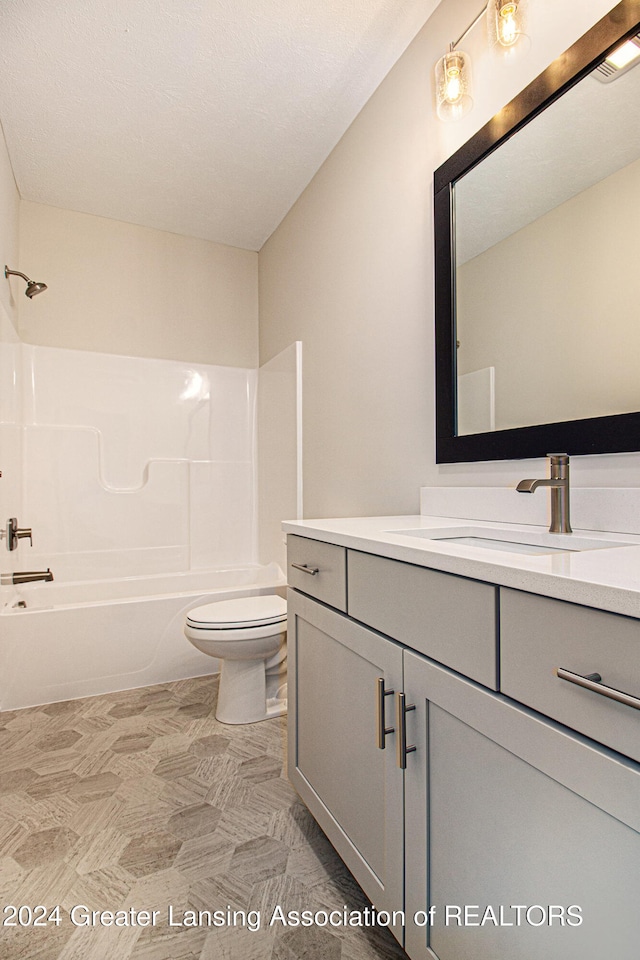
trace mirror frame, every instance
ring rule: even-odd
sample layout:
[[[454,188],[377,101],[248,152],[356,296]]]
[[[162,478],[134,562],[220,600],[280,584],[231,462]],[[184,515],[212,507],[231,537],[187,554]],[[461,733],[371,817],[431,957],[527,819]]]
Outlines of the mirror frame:
[[[434,172],[436,391],[436,463],[442,463],[539,458],[557,450],[577,455],[640,451],[640,412],[565,421],[475,434],[457,435],[456,370],[454,212],[454,183],[589,73],[622,41],[640,31],[640,0],[622,0],[590,30],[555,61],[442,165]]]

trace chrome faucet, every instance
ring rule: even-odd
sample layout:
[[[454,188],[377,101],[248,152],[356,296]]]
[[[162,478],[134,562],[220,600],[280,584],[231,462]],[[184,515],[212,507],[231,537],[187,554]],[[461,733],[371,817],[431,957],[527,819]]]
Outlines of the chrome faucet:
[[[551,523],[549,529],[550,533],[571,533],[570,518],[569,456],[565,454],[548,454],[550,465],[550,474],[549,479],[526,479],[518,483],[516,490],[521,493],[533,493],[539,487],[550,487],[551,501]]]
[[[44,581],[49,582],[54,580],[51,570],[47,569],[46,571],[31,571],[7,573],[0,574],[0,585],[15,585],[38,581]]]

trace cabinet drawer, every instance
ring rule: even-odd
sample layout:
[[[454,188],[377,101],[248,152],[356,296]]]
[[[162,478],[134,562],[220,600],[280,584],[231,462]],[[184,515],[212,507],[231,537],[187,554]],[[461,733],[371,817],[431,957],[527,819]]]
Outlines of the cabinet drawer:
[[[504,588],[501,592],[501,691],[507,695],[640,762],[640,711],[557,677],[555,670],[561,668],[583,676],[596,673],[601,676],[603,684],[640,698],[640,620]]]
[[[290,586],[323,602],[341,611],[346,611],[346,548],[294,535],[287,535],[287,578]],[[303,571],[298,567],[306,567],[310,572]]]
[[[421,653],[495,690],[497,683],[496,586],[377,556],[348,550],[348,613],[352,617],[401,642]]]

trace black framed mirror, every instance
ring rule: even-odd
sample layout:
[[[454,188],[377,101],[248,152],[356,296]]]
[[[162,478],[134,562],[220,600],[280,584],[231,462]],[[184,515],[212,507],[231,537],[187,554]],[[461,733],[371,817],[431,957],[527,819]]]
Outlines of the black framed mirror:
[[[640,299],[636,291],[640,260],[640,58],[620,67],[619,50],[628,42],[640,52],[640,0],[623,0],[452,156],[434,173],[436,352],[436,461],[455,462],[540,457],[558,449],[574,455],[640,451]]]

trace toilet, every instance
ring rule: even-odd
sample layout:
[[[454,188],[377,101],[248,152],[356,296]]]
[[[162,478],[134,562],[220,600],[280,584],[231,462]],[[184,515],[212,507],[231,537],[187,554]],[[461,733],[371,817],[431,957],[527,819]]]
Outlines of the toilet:
[[[187,615],[184,631],[186,638],[201,652],[221,660],[221,666],[216,719],[225,724],[247,724],[282,715],[287,712],[286,668],[286,627],[287,609],[286,600],[276,595],[237,598],[211,603],[192,609]]]

